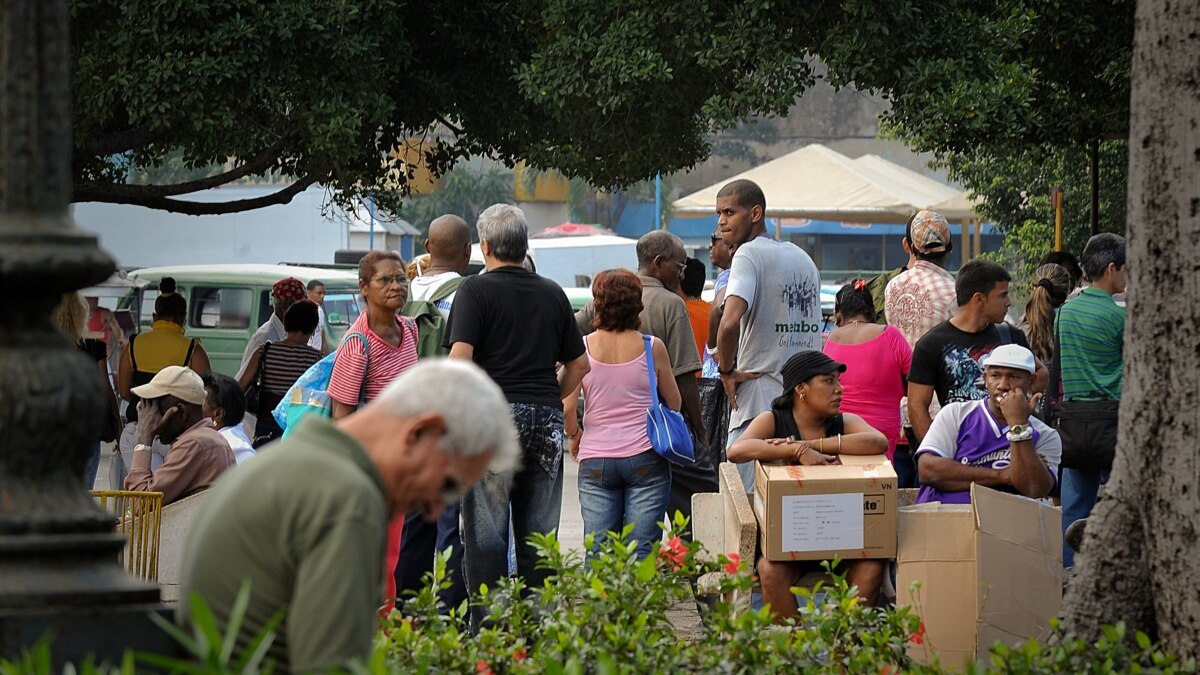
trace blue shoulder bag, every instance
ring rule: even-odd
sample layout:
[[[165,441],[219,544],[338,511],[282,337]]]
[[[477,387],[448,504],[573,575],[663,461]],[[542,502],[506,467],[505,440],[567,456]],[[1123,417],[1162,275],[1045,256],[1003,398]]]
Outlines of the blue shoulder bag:
[[[647,433],[653,449],[661,456],[677,464],[684,465],[693,465],[696,460],[691,436],[686,422],[679,412],[672,410],[659,399],[651,338],[648,334],[643,336],[650,383],[651,405],[647,411]]]

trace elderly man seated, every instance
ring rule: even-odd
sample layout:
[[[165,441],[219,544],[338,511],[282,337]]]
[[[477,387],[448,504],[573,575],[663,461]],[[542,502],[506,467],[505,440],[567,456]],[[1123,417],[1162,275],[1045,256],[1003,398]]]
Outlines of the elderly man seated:
[[[131,466],[124,484],[126,490],[164,492],[163,503],[168,504],[207,488],[224,472],[236,463],[228,442],[213,426],[213,421],[203,415],[202,408],[207,395],[202,378],[189,368],[182,366],[168,366],[157,373],[149,383],[131,389],[141,400],[138,406],[138,443],[134,448]],[[164,462],[156,471],[151,469],[151,445],[156,437],[170,448]]]
[[[921,488],[915,502],[969,503],[972,483],[1033,498],[1047,497],[1056,484],[1061,454],[1061,442],[1057,431],[1031,416],[1041,394],[1029,396],[1037,363],[1031,351],[1019,345],[1009,344],[995,348],[982,362],[987,399],[948,404],[939,411],[916,454]]]

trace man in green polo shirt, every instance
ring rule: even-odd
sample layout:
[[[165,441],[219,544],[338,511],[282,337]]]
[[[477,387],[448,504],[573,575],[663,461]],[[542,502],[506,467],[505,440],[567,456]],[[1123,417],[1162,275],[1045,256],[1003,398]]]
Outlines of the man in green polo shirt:
[[[1082,268],[1090,284],[1061,307],[1056,320],[1056,331],[1060,343],[1059,356],[1064,401],[1119,401],[1123,374],[1124,309],[1115,303],[1112,296],[1124,292],[1126,284],[1125,239],[1117,234],[1103,233],[1091,237],[1081,257]],[[1069,448],[1064,435],[1061,487],[1063,531],[1072,523],[1087,517],[1095,503],[1101,486],[1107,481],[1112,460],[1110,447]],[[1106,426],[1113,435],[1102,435],[1110,441],[1115,437],[1117,407],[1113,404],[1110,419],[1097,421],[1093,426]],[[1074,550],[1064,540],[1064,567],[1073,567]]]
[[[304,417],[291,436],[266,446],[253,461],[230,471],[211,489],[187,539],[182,570],[182,598],[197,594],[210,604],[222,625],[227,625],[240,587],[248,579],[252,593],[238,637],[238,650],[245,650],[254,636],[281,611],[284,617],[268,653],[280,672],[311,672],[346,667],[351,660],[368,658],[384,598],[384,553],[388,521],[414,511],[435,519],[448,503],[455,503],[486,471],[509,472],[517,462],[519,446],[507,403],[498,386],[471,362],[437,359],[422,362],[397,378],[371,403],[337,422],[317,416]],[[180,607],[180,621],[188,622],[186,603]]]

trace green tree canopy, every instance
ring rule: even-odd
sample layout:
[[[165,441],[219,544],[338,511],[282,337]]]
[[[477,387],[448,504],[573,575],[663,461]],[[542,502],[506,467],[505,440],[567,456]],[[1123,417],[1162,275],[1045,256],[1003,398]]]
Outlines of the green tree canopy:
[[[1010,235],[1010,250],[1027,261],[1036,260],[1053,245],[1053,218],[1048,193],[1050,187],[1063,187],[1067,198],[1066,249],[1079,252],[1086,240],[1090,181],[1088,146],[1100,142],[1100,226],[1107,231],[1123,229],[1127,178],[1125,140],[1128,135],[1134,0],[1077,3],[1058,0],[977,0],[854,2],[849,0],[831,5],[810,26],[813,50],[828,64],[832,83],[882,93],[892,104],[884,119],[887,128],[916,151],[935,153],[935,163],[983,200],[982,215]]]
[[[329,185],[335,202],[348,203],[371,193],[382,208],[399,210],[407,178],[405,167],[389,160],[390,152],[414,138],[432,141],[428,161],[439,174],[468,155],[484,155],[510,164],[519,159],[603,186],[629,183],[690,166],[708,155],[706,136],[754,115],[782,115],[812,77],[794,27],[804,22],[780,12],[770,0],[657,3],[581,0],[406,2],[399,0],[72,0],[75,200],[121,202],[194,214],[229,212],[284,202],[314,182]],[[191,203],[178,196],[266,171],[296,182],[268,198],[223,204]],[[200,178],[165,184],[131,184],[131,167],[157,166],[174,155],[189,169],[226,165]]]

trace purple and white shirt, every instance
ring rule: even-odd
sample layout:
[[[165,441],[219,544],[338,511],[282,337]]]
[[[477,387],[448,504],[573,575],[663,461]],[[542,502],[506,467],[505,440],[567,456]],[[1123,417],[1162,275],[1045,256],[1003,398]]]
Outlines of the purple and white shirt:
[[[1011,443],[1007,439],[1008,425],[1000,426],[990,412],[986,399],[948,404],[939,411],[916,454],[929,453],[972,466],[996,469],[1003,469],[1011,463]],[[1045,458],[1057,483],[1061,453],[1061,441],[1057,431],[1032,416],[1029,421],[1033,431],[1033,441],[1036,453]],[[959,504],[970,504],[970,491],[943,492],[924,484],[918,492],[916,503],[937,502]]]

